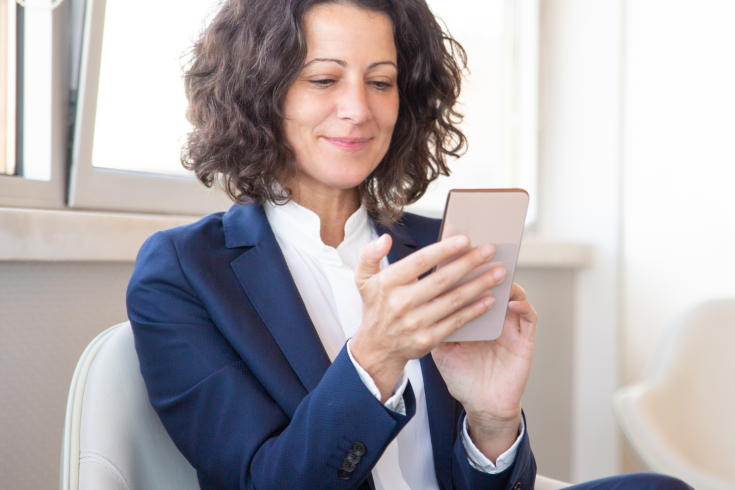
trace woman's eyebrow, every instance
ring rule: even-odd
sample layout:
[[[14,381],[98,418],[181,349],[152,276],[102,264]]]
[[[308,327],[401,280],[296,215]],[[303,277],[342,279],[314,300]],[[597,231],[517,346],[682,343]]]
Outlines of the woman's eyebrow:
[[[333,62],[338,64],[343,67],[347,67],[347,63],[345,61],[337,59],[325,58],[316,58],[304,64],[304,68],[318,62]]]
[[[321,62],[332,62],[337,64],[343,67],[347,67],[347,63],[344,60],[328,58],[316,58],[306,63],[302,66],[305,68],[313,64]],[[368,70],[371,70],[376,67],[382,65],[390,65],[397,69],[396,63],[389,61],[381,61],[372,63],[368,66]]]
[[[371,70],[376,67],[382,65],[388,65],[392,66],[397,69],[397,64],[391,61],[380,61],[371,64],[368,66],[368,70]]]

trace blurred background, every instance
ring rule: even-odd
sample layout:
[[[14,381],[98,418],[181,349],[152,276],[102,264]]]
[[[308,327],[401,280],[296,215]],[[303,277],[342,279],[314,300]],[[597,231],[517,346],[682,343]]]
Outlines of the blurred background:
[[[523,187],[533,196],[515,280],[526,288],[540,315],[536,358],[524,403],[540,473],[572,483],[645,468],[618,424],[613,408],[614,391],[644,377],[666,328],[690,308],[707,300],[735,295],[735,1],[722,0],[428,0],[431,7],[467,51],[469,63],[461,99],[470,151],[452,164],[453,176],[438,181],[410,211],[440,217],[450,188]],[[189,128],[181,78],[184,53],[220,4],[211,0],[0,0],[0,487],[20,490],[56,487],[66,399],[74,367],[86,345],[103,329],[126,320],[124,294],[138,247],[149,234],[229,207],[224,197],[197,184],[179,163],[180,146]]]

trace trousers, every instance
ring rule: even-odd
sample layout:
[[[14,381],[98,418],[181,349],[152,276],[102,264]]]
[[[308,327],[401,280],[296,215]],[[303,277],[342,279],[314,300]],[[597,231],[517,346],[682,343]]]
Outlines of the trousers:
[[[571,486],[566,490],[693,490],[691,486],[676,478],[666,475],[654,473],[632,473],[599,479]]]

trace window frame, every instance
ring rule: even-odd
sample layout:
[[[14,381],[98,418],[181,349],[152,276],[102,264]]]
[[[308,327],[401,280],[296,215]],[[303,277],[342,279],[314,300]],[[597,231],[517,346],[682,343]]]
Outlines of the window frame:
[[[87,0],[84,23],[84,34],[82,44],[78,96],[69,183],[68,204],[70,208],[133,212],[148,212],[183,215],[200,215],[225,209],[231,204],[220,190],[207,188],[193,178],[106,169],[93,166],[92,157],[98,88],[101,62],[106,0]]]
[[[513,26],[508,36],[513,38],[508,42],[506,69],[508,73],[507,80],[511,86],[507,89],[509,106],[506,112],[506,164],[512,176],[508,187],[517,187],[525,189],[529,194],[529,203],[526,221],[526,231],[531,231],[535,228],[538,217],[538,174],[539,108],[540,4],[540,0],[513,0],[508,13],[512,18],[506,24]]]
[[[14,175],[16,167],[15,156],[16,124],[17,110],[16,112],[17,96],[16,86],[17,80],[17,58],[18,48],[17,41],[18,35],[17,4],[8,0],[0,0],[0,129],[0,176]]]
[[[51,145],[50,180],[46,181],[28,179],[17,175],[0,175],[0,206],[56,209],[65,208],[65,178],[66,142],[68,111],[68,90],[66,80],[67,39],[66,41],[68,6],[66,2],[47,14],[51,16],[52,41],[49,47],[51,63],[51,79],[43,82],[49,84],[51,105],[50,109],[50,139]],[[16,152],[23,150],[16,147]]]

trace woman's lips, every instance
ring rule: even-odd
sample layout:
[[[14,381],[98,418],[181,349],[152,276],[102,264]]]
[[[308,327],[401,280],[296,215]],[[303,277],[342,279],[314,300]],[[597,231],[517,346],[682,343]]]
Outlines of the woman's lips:
[[[365,147],[369,143],[372,138],[352,138],[330,137],[325,136],[324,139],[333,145],[340,149],[345,150],[352,151],[359,150]]]

